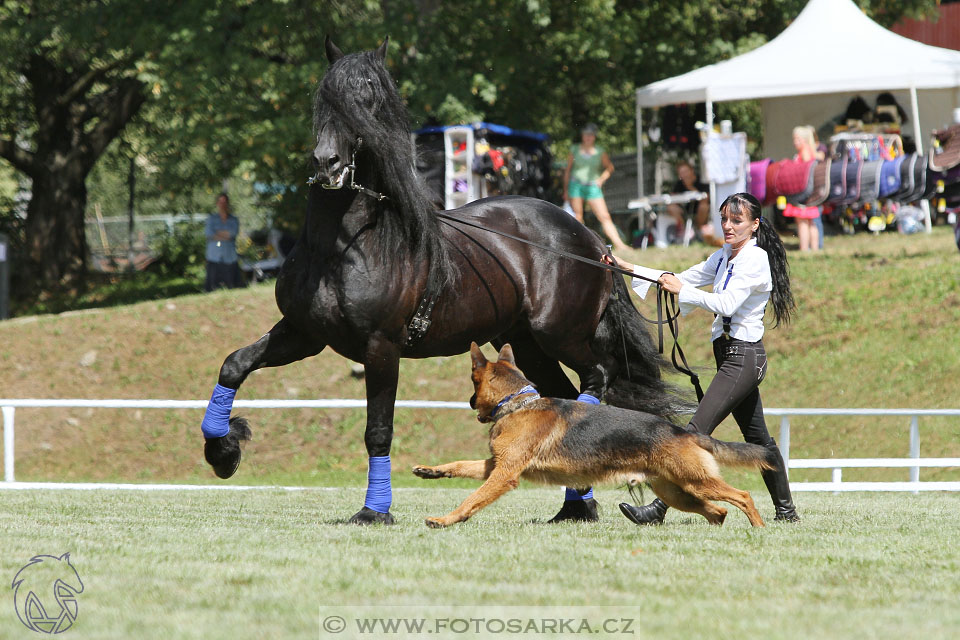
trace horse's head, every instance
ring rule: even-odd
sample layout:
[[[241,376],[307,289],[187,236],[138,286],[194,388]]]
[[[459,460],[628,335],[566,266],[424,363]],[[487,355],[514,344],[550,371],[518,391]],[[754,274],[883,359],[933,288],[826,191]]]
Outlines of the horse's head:
[[[375,50],[345,55],[327,36],[325,44],[326,53],[330,66],[321,82],[316,95],[314,121],[317,143],[313,153],[317,181],[327,187],[341,187],[351,168],[361,143],[372,148],[385,148],[391,135],[399,126],[406,128],[407,116],[401,100],[384,64],[388,40]]]

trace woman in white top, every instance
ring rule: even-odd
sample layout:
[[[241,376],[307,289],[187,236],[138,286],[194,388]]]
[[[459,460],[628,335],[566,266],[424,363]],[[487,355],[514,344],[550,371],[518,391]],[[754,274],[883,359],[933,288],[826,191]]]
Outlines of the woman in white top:
[[[787,323],[795,307],[791,291],[785,250],[771,223],[761,216],[761,203],[749,193],[738,193],[726,198],[720,209],[725,245],[705,261],[679,274],[663,273],[658,281],[661,287],[678,295],[681,313],[685,315],[698,306],[716,315],[712,328],[713,349],[718,370],[689,424],[689,429],[710,435],[724,418],[732,413],[746,441],[766,447],[775,452],[780,467],[761,472],[776,509],[776,520],[799,521],[793,502],[784,464],[775,441],[769,434],[764,419],[759,389],[767,371],[767,360],[762,341],[764,331],[763,318],[767,302],[772,301],[776,324]],[[638,507],[624,503],[620,505],[621,512],[637,524],[658,524],[663,522],[668,506],[658,499],[649,505]],[[615,258],[621,268],[635,270],[634,264]],[[649,283],[634,279],[634,288],[645,290]],[[712,292],[708,293],[697,288],[712,284]]]

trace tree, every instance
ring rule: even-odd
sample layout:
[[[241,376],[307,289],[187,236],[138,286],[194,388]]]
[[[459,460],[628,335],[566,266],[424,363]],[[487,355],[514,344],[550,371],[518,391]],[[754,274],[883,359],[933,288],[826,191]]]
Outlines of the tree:
[[[137,72],[145,57],[144,47],[128,44],[154,40],[148,22],[156,16],[144,15],[143,7],[134,1],[109,12],[101,2],[80,2],[66,3],[5,2],[0,9],[0,50],[6,63],[0,72],[0,155],[32,180],[32,196],[27,209],[26,232],[27,270],[34,281],[43,289],[62,287],[73,288],[82,282],[85,272],[84,206],[86,197],[85,179],[99,157],[146,101],[148,88]]]

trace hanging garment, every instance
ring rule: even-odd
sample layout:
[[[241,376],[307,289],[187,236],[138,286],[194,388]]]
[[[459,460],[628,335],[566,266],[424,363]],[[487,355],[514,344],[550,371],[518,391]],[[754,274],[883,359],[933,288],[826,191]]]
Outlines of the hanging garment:
[[[745,172],[743,168],[743,160],[746,154],[746,133],[739,132],[728,136],[712,134],[708,136],[701,149],[701,155],[704,180],[717,183],[728,183],[745,176]]]

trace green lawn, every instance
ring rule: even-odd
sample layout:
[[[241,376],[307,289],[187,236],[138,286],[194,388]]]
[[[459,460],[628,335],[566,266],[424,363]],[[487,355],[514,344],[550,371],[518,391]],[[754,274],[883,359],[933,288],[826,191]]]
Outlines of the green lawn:
[[[543,525],[560,504],[559,489],[524,488],[509,494],[467,523],[445,530],[427,530],[422,518],[450,510],[471,491],[421,483],[424,488],[398,490],[394,501],[397,526],[362,528],[342,523],[362,503],[363,489],[226,492],[12,491],[0,493],[0,574],[10,579],[33,555],[69,553],[84,584],[76,625],[63,638],[229,638],[318,638],[320,611],[351,619],[358,611],[383,617],[441,613],[449,617],[544,616],[554,605],[589,620],[631,619],[638,638],[951,638],[960,626],[960,552],[955,542],[960,495],[800,495],[797,502],[804,519],[800,525],[769,524],[766,529],[751,529],[742,513],[732,509],[724,527],[710,527],[699,517],[672,511],[662,528],[637,528],[621,516],[614,505],[627,497],[621,489],[599,490],[603,519],[597,524]],[[0,638],[35,638],[15,617],[11,590],[0,618]],[[769,520],[773,511],[765,494],[754,492],[761,514]],[[320,633],[319,638],[355,637]],[[361,610],[348,605],[374,605]]]

